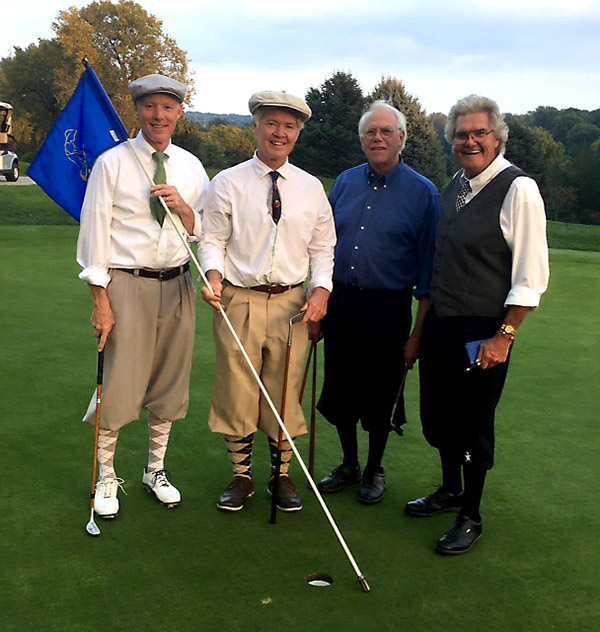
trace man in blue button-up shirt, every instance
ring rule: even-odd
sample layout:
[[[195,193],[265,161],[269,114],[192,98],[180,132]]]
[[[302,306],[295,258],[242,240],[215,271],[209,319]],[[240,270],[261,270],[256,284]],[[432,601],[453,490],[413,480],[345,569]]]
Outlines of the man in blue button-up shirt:
[[[320,491],[332,493],[362,481],[357,500],[365,504],[375,504],[384,497],[386,482],[382,461],[392,422],[397,429],[405,422],[403,400],[399,401],[392,420],[392,413],[405,367],[412,368],[418,356],[420,335],[428,302],[436,226],[439,216],[439,195],[435,185],[403,163],[400,153],[406,140],[406,121],[404,115],[384,101],[375,101],[359,121],[359,136],[368,162],[346,171],[338,177],[331,192],[330,201],[333,208],[338,239],[335,251],[334,285],[324,326],[325,368],[323,389],[318,406],[319,410],[337,429],[343,453],[343,462],[318,484]],[[369,435],[369,450],[367,464],[362,474],[358,458],[357,426],[358,420]],[[417,316],[411,333],[411,305],[413,296],[419,301]]]

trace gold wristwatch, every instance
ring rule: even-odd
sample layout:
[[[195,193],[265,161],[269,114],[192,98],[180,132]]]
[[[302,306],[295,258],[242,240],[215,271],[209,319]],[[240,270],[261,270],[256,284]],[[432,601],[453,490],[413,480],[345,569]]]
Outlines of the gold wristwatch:
[[[514,340],[517,333],[517,329],[510,325],[506,324],[502,324],[499,330],[502,334],[507,336],[512,340]]]

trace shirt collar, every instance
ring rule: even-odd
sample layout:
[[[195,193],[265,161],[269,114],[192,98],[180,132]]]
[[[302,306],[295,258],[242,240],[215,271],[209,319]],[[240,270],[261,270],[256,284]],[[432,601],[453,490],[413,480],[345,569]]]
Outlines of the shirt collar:
[[[255,171],[259,178],[263,177],[274,171],[271,167],[267,165],[259,159],[257,152],[256,150],[252,159]],[[290,163],[286,158],[286,162],[280,167],[276,170],[283,178],[287,178],[287,175],[290,168]]]
[[[405,167],[402,156],[401,154],[398,165],[385,175],[380,177],[375,174],[370,167],[369,163],[365,163],[364,168],[364,173],[368,184],[370,184],[376,181],[386,184],[393,184],[395,180],[399,177],[400,173]]]
[[[493,179],[499,172],[503,170],[511,164],[509,161],[504,158],[503,154],[500,153],[485,170],[473,178],[469,180],[472,192],[477,193]],[[463,169],[461,176],[465,177]]]
[[[152,162],[152,155],[157,151],[144,139],[141,130],[133,141],[136,144],[136,148],[141,155],[150,163]],[[172,144],[170,140],[169,143],[164,152],[168,157],[170,148]]]

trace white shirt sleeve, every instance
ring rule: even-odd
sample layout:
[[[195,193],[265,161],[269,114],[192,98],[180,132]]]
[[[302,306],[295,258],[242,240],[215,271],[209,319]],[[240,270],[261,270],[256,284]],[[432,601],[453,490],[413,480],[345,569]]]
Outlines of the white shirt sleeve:
[[[541,296],[548,288],[549,271],[548,250],[546,234],[546,220],[544,204],[536,182],[528,177],[518,177],[512,182],[501,208],[500,217],[500,226],[507,243],[512,252],[511,288],[505,302],[505,306],[516,305],[536,308],[539,304]]]

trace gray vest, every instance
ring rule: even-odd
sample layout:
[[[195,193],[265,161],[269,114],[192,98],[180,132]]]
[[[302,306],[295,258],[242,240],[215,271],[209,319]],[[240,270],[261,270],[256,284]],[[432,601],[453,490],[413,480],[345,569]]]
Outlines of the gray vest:
[[[468,316],[503,317],[506,311],[504,303],[511,287],[512,254],[503,236],[499,220],[500,210],[509,188],[515,178],[526,174],[516,167],[512,166],[500,172],[467,204],[457,214],[455,204],[460,184],[459,174],[454,178],[442,193],[440,200],[442,215],[437,229],[436,250],[433,267],[431,301],[439,316]]]

